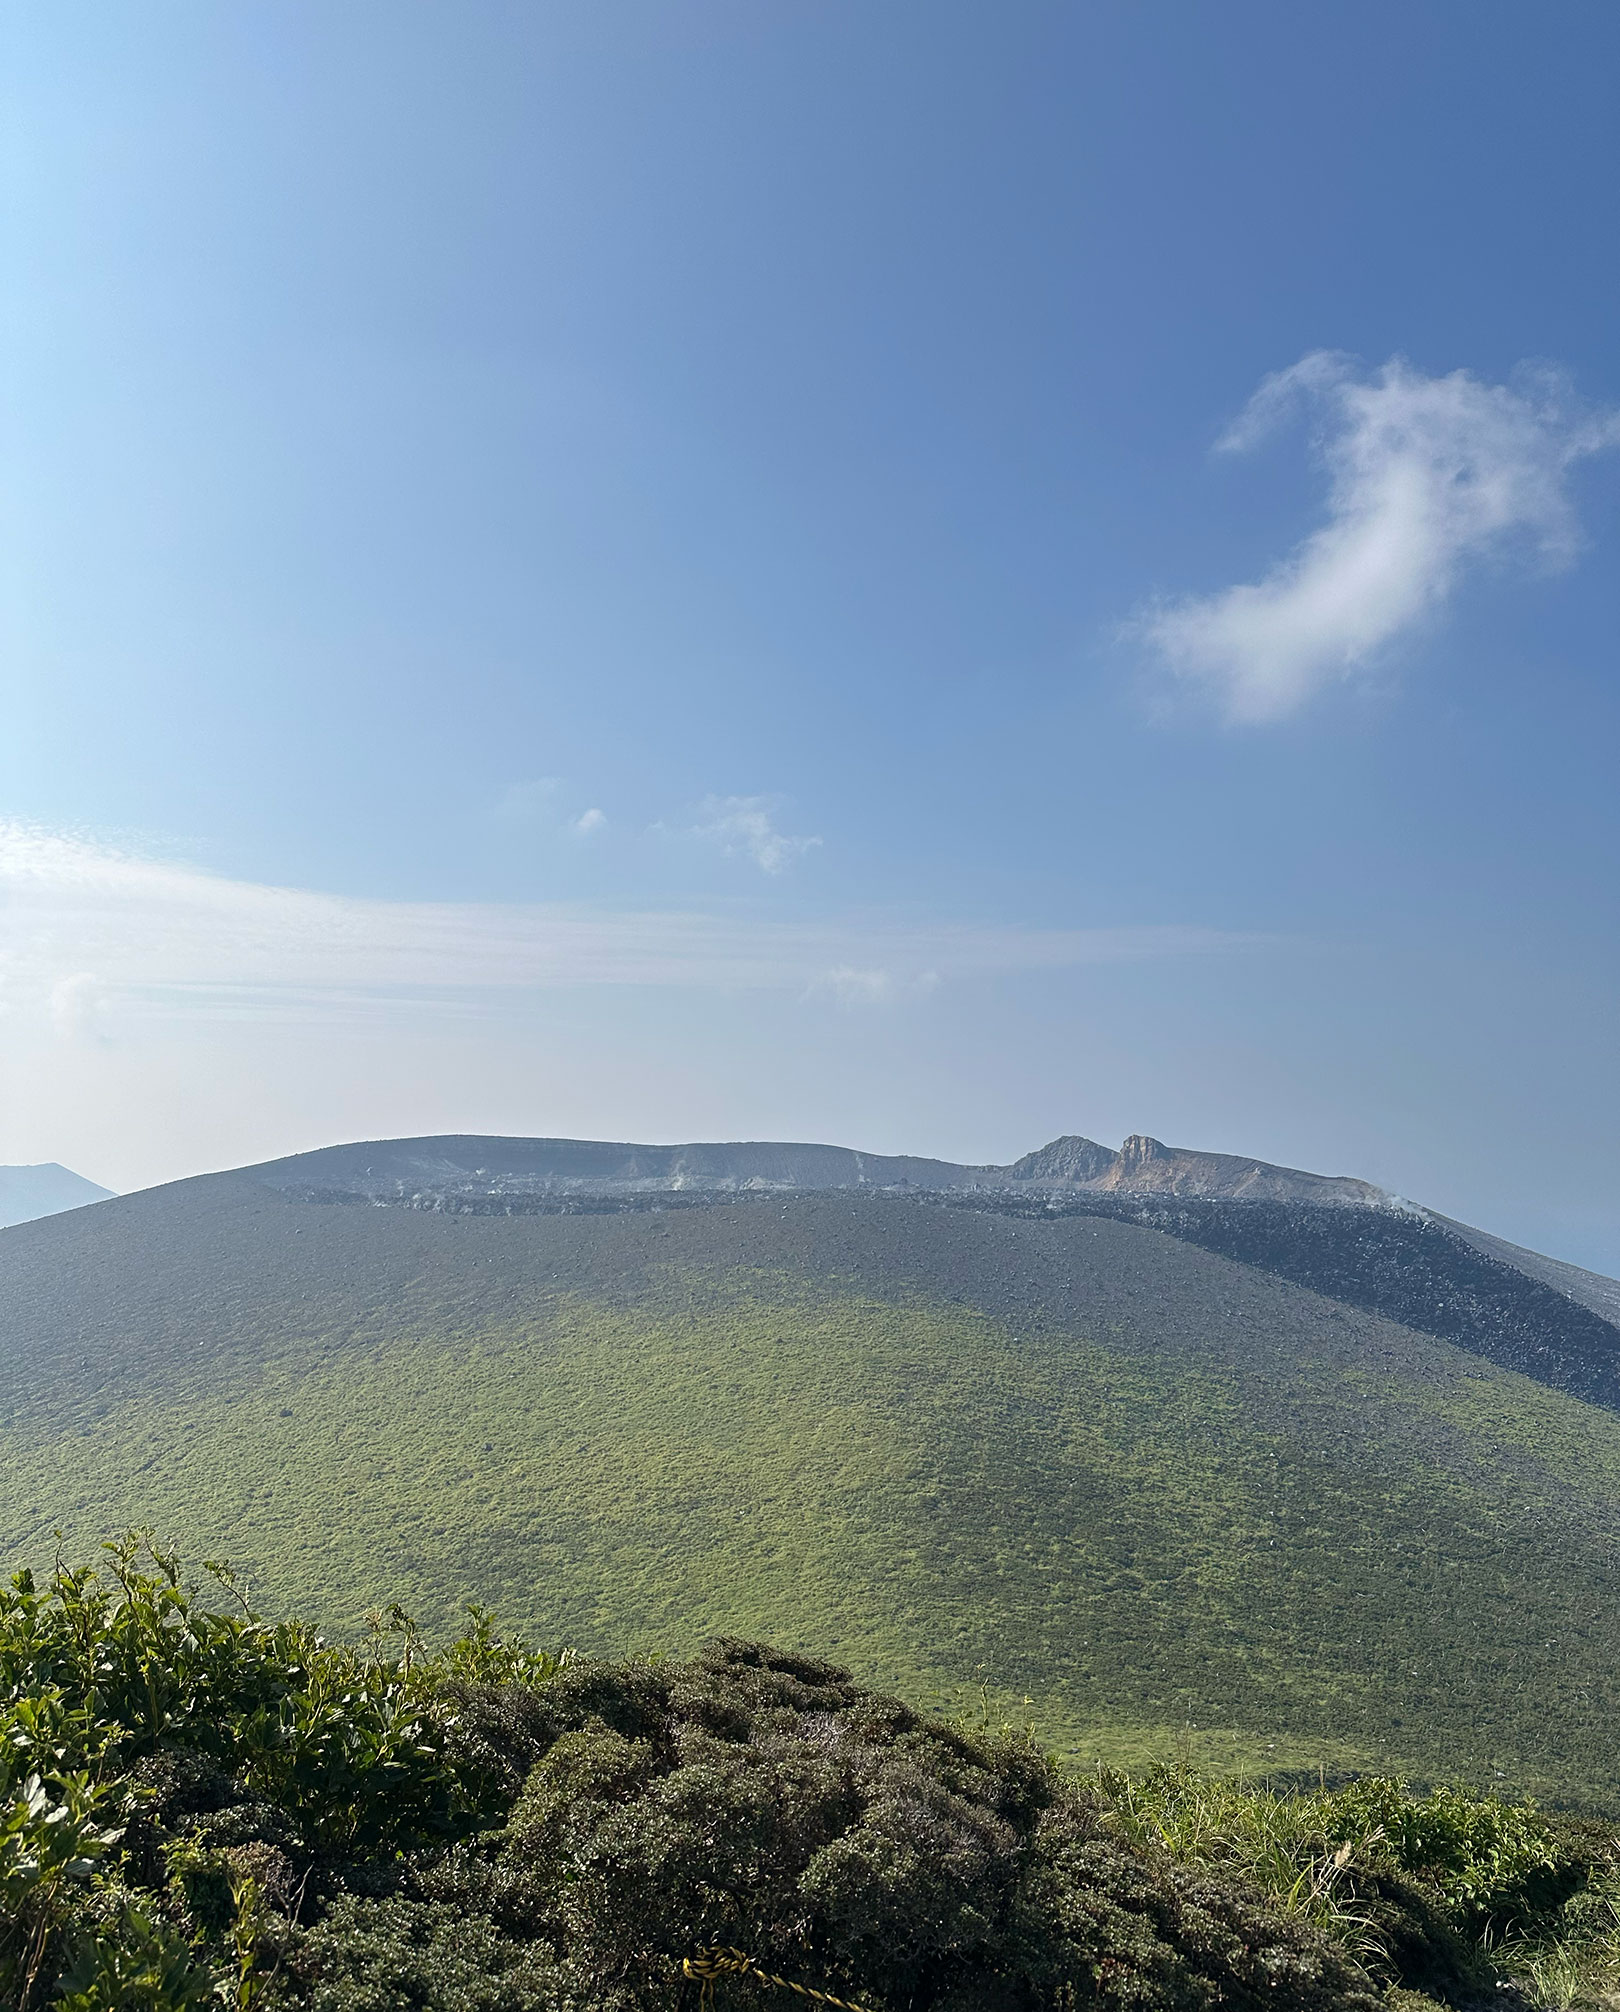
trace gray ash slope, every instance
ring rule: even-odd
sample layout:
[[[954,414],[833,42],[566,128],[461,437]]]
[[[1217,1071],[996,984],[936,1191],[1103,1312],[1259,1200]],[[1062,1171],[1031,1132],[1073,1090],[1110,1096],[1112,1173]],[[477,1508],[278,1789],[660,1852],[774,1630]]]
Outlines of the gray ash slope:
[[[1501,1255],[1515,1248],[1411,1209],[1319,1207],[1267,1200],[1237,1201],[1161,1195],[1086,1195],[1045,1200],[1041,1211],[1110,1216],[1142,1225],[1310,1289],[1314,1293],[1442,1339],[1565,1393],[1620,1411],[1620,1330],[1587,1302]],[[1573,1269],[1543,1259],[1551,1278]],[[1593,1274],[1583,1274],[1596,1288],[1610,1283]],[[1028,1213],[1029,1203],[1001,1202]],[[987,1196],[974,1205],[996,1206]]]
[[[1065,1136],[1007,1166],[954,1164],[925,1158],[871,1155],[833,1146],[758,1142],[655,1146],[589,1141],[453,1136],[335,1146],[247,1171],[289,1197],[326,1203],[367,1202],[470,1214],[519,1214],[564,1208],[657,1207],[831,1190],[899,1193],[965,1208],[1079,1213],[1133,1222],[1446,1341],[1586,1401],[1620,1410],[1620,1284],[1537,1255],[1391,1198],[1369,1183],[1173,1146],[1138,1134],[1116,1151],[1080,1136]]]
[[[368,1142],[202,1177],[0,1232],[0,1359],[16,1399],[55,1383],[88,1390],[137,1387],[177,1349],[210,1354],[312,1326],[339,1333],[381,1330],[424,1295],[435,1324],[477,1325],[498,1301],[536,1291],[576,1271],[595,1297],[632,1295],[673,1241],[696,1260],[849,1274],[877,1293],[892,1287],[964,1299],[1012,1322],[1097,1325],[1131,1333],[1134,1347],[1204,1324],[1213,1337],[1224,1330],[1211,1315],[1254,1273],[1302,1290],[1326,1316],[1335,1305],[1431,1337],[1588,1402],[1620,1411],[1620,1325],[1504,1256],[1513,1249],[1407,1206],[1270,1198],[1367,1187],[1135,1139],[1121,1152],[1065,1138],[1005,1169],[785,1144],[650,1147],[471,1136]],[[511,1224],[469,1275],[423,1280],[422,1266],[444,1264],[456,1247],[406,1225],[427,1218]],[[1114,1252],[1127,1293],[1108,1267],[1085,1266],[1086,1292],[1058,1291],[1051,1266],[1018,1267],[1055,1246]],[[1249,1305],[1241,1348],[1290,1347],[1300,1300]],[[1166,1270],[1174,1246],[1192,1246],[1223,1262],[1204,1309],[1180,1267]],[[1118,1185],[1146,1160],[1162,1185],[1142,1192]],[[557,1242],[557,1217],[591,1218]],[[1208,1193],[1221,1177],[1238,1195]]]
[[[629,1310],[676,1302],[692,1318],[724,1309],[739,1277],[761,1292],[773,1277],[885,1303],[963,1306],[1026,1338],[1095,1335],[1130,1358],[1241,1374],[1251,1391],[1252,1427],[1279,1427],[1291,1411],[1295,1371],[1326,1369],[1355,1386],[1387,1374],[1461,1392],[1516,1365],[1332,1295],[1216,1248],[1223,1217],[1208,1204],[1103,1195],[1068,1198],[845,1190],[532,1198],[524,1205],[401,1205],[308,1197],[251,1169],[179,1182],[0,1233],[0,1425],[88,1430],[120,1404],[179,1382],[193,1389],[272,1361],[290,1340],[360,1357],[399,1332],[435,1333],[454,1345],[574,1301]],[[1447,1457],[1436,1424],[1353,1402],[1318,1416],[1319,1448],[1401,1439],[1405,1458]],[[1620,1544],[1620,1520],[1592,1524],[1590,1502],[1577,1519],[1606,1551]],[[1244,1204],[1246,1223],[1278,1220],[1266,1205]]]
[[[1581,1305],[1620,1330],[1620,1281],[1524,1248],[1433,1212],[1427,1212],[1429,1220],[1448,1230],[1482,1253],[1519,1271]]]

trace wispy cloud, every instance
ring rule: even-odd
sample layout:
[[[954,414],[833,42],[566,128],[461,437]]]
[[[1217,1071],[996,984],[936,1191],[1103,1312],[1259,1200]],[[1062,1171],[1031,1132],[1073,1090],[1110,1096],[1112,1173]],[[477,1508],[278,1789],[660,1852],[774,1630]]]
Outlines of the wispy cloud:
[[[777,830],[773,821],[774,800],[764,796],[710,796],[701,803],[692,835],[718,843],[724,852],[747,856],[767,874],[777,874],[799,856],[823,843],[820,838],[791,836]]]
[[[873,1003],[918,996],[937,981],[1231,951],[1262,939],[1198,928],[1156,927],[1062,930],[892,924],[880,917],[798,923],[732,913],[634,912],[587,906],[417,903],[348,898],[223,878],[182,863],[149,859],[81,837],[0,822],[0,903],[7,913],[0,986],[16,1015],[69,1038],[113,1032],[131,1015],[243,1014],[304,1018],[377,1005],[452,1004],[483,1011],[493,996],[584,985],[789,990]]]
[[[1356,672],[1446,602],[1469,566],[1520,548],[1554,569],[1572,561],[1580,542],[1567,479],[1573,462],[1620,443],[1620,413],[1582,411],[1556,372],[1523,373],[1513,386],[1486,383],[1465,371],[1429,377],[1397,357],[1369,376],[1347,357],[1319,351],[1265,381],[1219,446],[1226,452],[1245,452],[1301,408],[1317,421],[1316,446],[1329,478],[1328,521],[1257,582],[1152,608],[1132,626],[1171,672],[1212,686],[1235,721],[1263,722],[1285,716],[1326,684]]]
[[[939,981],[939,973],[923,968],[901,975],[885,968],[863,968],[841,965],[821,973],[808,988],[810,995],[825,994],[844,1007],[871,1007],[891,1005],[902,999],[921,997],[934,990]]]
[[[591,836],[605,828],[608,821],[604,812],[599,807],[591,807],[569,822],[568,829],[573,836],[584,838]]]

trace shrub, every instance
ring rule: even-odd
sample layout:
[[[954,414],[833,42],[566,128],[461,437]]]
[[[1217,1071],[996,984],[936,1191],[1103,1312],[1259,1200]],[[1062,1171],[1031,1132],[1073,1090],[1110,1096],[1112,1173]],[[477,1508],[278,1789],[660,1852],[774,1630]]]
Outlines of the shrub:
[[[578,1663],[505,1640],[482,1610],[450,1648],[430,1653],[396,1609],[361,1648],[328,1644],[300,1624],[262,1622],[217,1572],[208,1600],[182,1582],[176,1560],[129,1539],[98,1570],[59,1568],[42,1589],[22,1574],[0,1603],[0,1995],[20,2012],[186,2012],[205,2003],[274,2012],[650,2012],[696,2000],[682,1960],[705,1946],[742,1947],[761,1967],[881,2012],[1258,2012],[1373,2012],[1394,1979],[1460,2003],[1493,1981],[1482,1940],[1517,1936],[1521,1976],[1554,1978],[1607,1931],[1606,1837],[1580,1840],[1530,1807],[1374,1779],[1330,1792],[1279,1794],[1173,1769],[1072,1781],[1026,1737],[930,1721],[824,1663],[745,1642],[720,1641],[690,1662]],[[771,1996],[748,1976],[726,1977],[722,2012],[752,2012]]]
[[[291,1959],[309,1992],[372,1989],[380,1935],[390,1921],[417,1946],[416,1990],[451,1962],[448,1924],[484,1917],[512,1948],[549,1952],[531,1984],[507,1970],[505,2006],[588,2004],[616,2012],[650,2012],[679,2000],[682,1957],[703,1946],[741,1946],[762,1966],[871,2007],[937,2007],[941,2012],[1085,2002],[1166,2009],[1271,2006],[1371,2008],[1377,1996],[1345,1952],[1241,1883],[1193,1873],[1108,1832],[1100,1798],[1067,1785],[1039,1750],[1020,1738],[976,1739],[859,1688],[834,1667],[749,1644],[723,1641],[688,1664],[581,1665],[560,1674],[517,1715],[505,1699],[468,1700],[477,1712],[501,1713],[532,1764],[506,1824],[407,1874],[399,1894],[355,1903],[303,1940]],[[738,1978],[723,1987],[738,2008],[764,2001],[760,1987]],[[449,2007],[455,1998],[426,1995],[408,2002]]]
[[[1553,1916],[1584,1881],[1583,1866],[1566,1848],[1555,1826],[1532,1804],[1511,1804],[1447,1785],[1418,1796],[1400,1779],[1377,1777],[1358,1781],[1318,1802],[1326,1835],[1368,1852],[1423,1881],[1475,1932],[1498,1940],[1505,1932],[1523,1931]]]

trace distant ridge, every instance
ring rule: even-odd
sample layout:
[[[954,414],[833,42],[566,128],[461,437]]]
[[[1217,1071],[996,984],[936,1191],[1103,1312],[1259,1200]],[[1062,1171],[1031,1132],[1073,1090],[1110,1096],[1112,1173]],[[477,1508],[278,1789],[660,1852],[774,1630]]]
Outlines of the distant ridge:
[[[1382,1190],[1354,1178],[1322,1176],[1249,1158],[1170,1147],[1146,1135],[1127,1136],[1119,1152],[1079,1135],[1066,1135],[1006,1166],[961,1164],[921,1157],[868,1154],[840,1146],[783,1142],[712,1142],[662,1146],[585,1140],[452,1135],[334,1146],[268,1163],[252,1171],[278,1189],[321,1189],[373,1199],[400,1199],[411,1193],[510,1195],[861,1189],[988,1190],[1082,1190],[1331,1205],[1374,1205],[1388,1201]]]
[[[746,1142],[657,1145],[566,1139],[453,1135],[366,1142],[320,1149],[247,1170],[280,1189],[315,1185],[389,1199],[412,1187],[516,1194],[862,1188],[947,1188],[973,1184],[973,1175],[1003,1174],[1006,1170],[966,1168],[927,1158],[865,1154],[843,1147],[806,1143]]]
[[[13,1226],[111,1198],[112,1192],[56,1163],[0,1167],[0,1228]]]

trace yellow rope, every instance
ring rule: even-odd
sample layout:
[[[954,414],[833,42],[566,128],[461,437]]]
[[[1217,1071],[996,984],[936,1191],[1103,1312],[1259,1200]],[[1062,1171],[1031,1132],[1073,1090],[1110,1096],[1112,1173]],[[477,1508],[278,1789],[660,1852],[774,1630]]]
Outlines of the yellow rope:
[[[806,1999],[835,2008],[837,2012],[866,2012],[864,2008],[835,1996],[764,1971],[744,1952],[735,1948],[706,1948],[683,1960],[683,1975],[701,1982],[700,2007],[713,2008],[715,1980],[728,1975],[751,1976],[770,1985],[788,1990]]]

